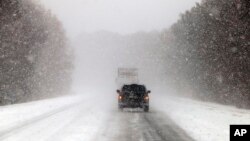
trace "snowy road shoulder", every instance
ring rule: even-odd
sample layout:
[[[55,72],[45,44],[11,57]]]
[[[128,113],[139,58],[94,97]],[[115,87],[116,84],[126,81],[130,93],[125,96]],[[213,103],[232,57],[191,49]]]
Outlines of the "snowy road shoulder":
[[[1,111],[0,115],[2,115],[1,119],[5,126],[0,126],[0,140],[7,141],[35,141],[45,141],[43,140],[53,141],[57,140],[64,141],[62,140],[69,141],[88,140],[92,140],[99,131],[101,126],[104,125],[105,120],[108,116],[109,112],[107,107],[112,107],[110,106],[104,105],[108,103],[100,102],[101,99],[97,99],[92,95],[78,96],[80,95],[72,95],[74,96],[69,96],[58,98],[39,101],[8,106],[0,107]],[[106,110],[103,110],[103,107],[106,107]]]
[[[18,104],[0,107],[0,118],[1,124],[0,131],[0,135],[4,134],[16,128],[19,128],[32,122],[34,122],[48,116],[61,111],[62,110],[71,106],[83,100],[83,97],[78,95],[73,95],[69,96],[65,96],[63,97],[44,100],[31,102],[27,103]]]
[[[230,106],[226,106],[218,104],[202,102],[197,101],[184,98],[171,97],[163,96],[153,96],[154,101],[158,103],[151,104],[160,112],[162,112],[169,116],[172,120],[182,128],[193,138],[198,141],[229,141],[229,124],[250,124],[250,110],[238,109],[234,107]]]

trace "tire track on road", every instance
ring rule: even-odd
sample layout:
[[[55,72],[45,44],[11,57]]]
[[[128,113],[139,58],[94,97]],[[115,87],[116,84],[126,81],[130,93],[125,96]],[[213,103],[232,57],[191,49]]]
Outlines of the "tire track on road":
[[[107,119],[106,127],[98,136],[95,141],[118,141],[116,140],[123,141],[195,141],[190,137],[189,137],[185,131],[179,127],[166,115],[157,111],[153,111],[148,113],[143,112],[139,110],[126,110],[122,112],[114,111],[113,112],[115,113],[109,113],[112,115],[108,121]]]
[[[194,141],[187,133],[176,124],[166,115],[159,112],[149,112],[151,113],[146,113],[143,115],[144,121],[145,119],[146,124],[148,124],[150,128],[149,129],[153,135],[154,136],[158,136],[160,139],[160,141]],[[158,141],[158,139],[154,140],[157,141]]]

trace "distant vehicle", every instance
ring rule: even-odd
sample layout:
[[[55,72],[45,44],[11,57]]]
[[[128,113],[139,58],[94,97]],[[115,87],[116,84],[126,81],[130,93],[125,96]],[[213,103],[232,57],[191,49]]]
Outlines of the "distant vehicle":
[[[126,84],[138,84],[139,82],[138,69],[136,68],[118,68],[118,72],[116,80],[117,87],[119,88]]]
[[[119,110],[123,110],[123,108],[143,108],[144,112],[148,112],[149,110],[149,93],[151,93],[151,91],[147,90],[145,86],[144,85],[132,84],[130,85],[123,85],[121,89],[122,90],[117,90],[118,96],[118,108]]]

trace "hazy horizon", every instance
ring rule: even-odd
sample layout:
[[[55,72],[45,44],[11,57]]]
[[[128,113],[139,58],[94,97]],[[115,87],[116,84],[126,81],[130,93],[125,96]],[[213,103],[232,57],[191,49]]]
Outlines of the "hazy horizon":
[[[196,2],[200,2],[200,0],[183,0],[179,1],[171,0],[111,0],[74,0],[74,2],[67,0],[39,0],[46,8],[51,10],[62,22],[67,32],[71,38],[77,36],[83,32],[94,32],[102,30],[108,31],[121,34],[129,34],[141,31],[149,32],[150,31],[160,31],[164,29],[168,28],[173,24],[179,19],[179,15],[194,6]]]
[[[142,83],[157,86],[164,84],[165,78],[164,76],[165,68],[164,58],[166,53],[160,40],[160,33],[163,29],[167,29],[179,19],[179,15],[194,6],[195,6],[195,2],[199,2],[201,0],[183,0],[179,1],[171,0],[91,0],[76,0],[72,1],[68,0],[38,0],[41,2],[57,16],[64,26],[69,37],[75,52],[75,69],[73,77],[74,81],[74,86],[84,87],[101,86],[105,85],[105,87],[114,88],[115,80],[118,67],[129,67],[138,68],[140,71],[139,77]]]

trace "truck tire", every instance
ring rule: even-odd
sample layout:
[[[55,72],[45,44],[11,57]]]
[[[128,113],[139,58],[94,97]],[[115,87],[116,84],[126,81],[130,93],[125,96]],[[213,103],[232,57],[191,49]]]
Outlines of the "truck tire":
[[[149,112],[149,106],[144,106],[143,108],[144,112]]]
[[[118,104],[118,109],[119,111],[123,111],[123,107],[119,105]]]

